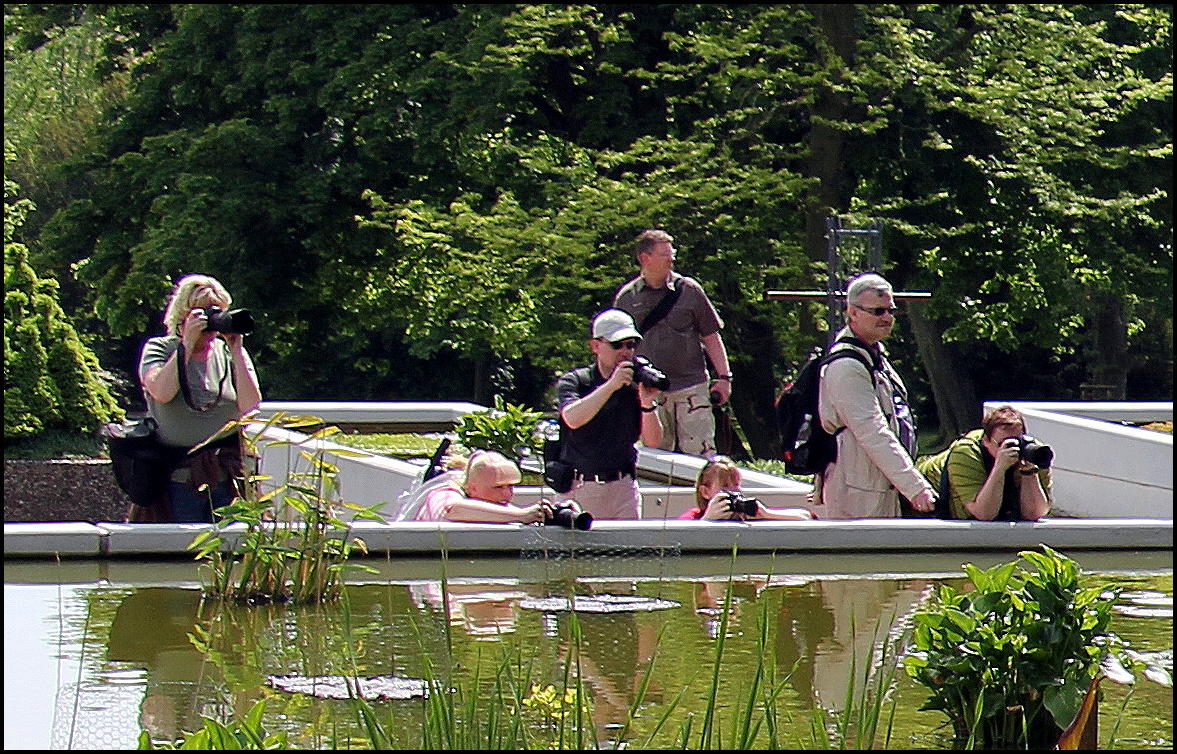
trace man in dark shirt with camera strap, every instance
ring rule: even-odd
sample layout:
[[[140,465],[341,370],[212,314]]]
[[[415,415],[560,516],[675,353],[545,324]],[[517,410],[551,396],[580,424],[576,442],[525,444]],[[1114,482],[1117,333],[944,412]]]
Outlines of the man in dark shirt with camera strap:
[[[589,344],[595,358],[593,364],[565,373],[557,383],[557,403],[563,437],[561,459],[574,468],[572,488],[556,498],[575,500],[596,519],[641,518],[641,498],[636,479],[637,440],[647,447],[658,447],[662,439],[662,427],[653,401],[660,391],[646,381],[635,380],[634,351],[641,338],[630,315],[618,309],[605,309],[593,319]]]

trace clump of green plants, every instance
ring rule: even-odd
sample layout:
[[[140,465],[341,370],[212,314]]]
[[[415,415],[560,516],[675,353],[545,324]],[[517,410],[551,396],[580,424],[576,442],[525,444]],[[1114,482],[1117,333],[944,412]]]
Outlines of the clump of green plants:
[[[213,719],[202,717],[203,727],[195,732],[184,734],[180,740],[173,743],[152,741],[148,731],[141,731],[138,741],[138,750],[285,750],[290,748],[286,733],[268,733],[262,723],[266,705],[264,700],[256,703],[242,720],[227,725]]]
[[[542,412],[534,411],[519,405],[505,403],[502,396],[496,396],[493,408],[487,411],[474,412],[464,415],[455,429],[459,439],[466,448],[498,451],[508,458],[514,459],[533,454],[539,450],[541,441],[536,435],[536,429],[543,416]]]
[[[907,674],[932,692],[922,709],[943,711],[952,723],[955,748],[1053,748],[1064,730],[1073,722],[1089,693],[1097,693],[1094,681],[1101,670],[1114,680],[1135,678],[1126,668],[1144,667],[1138,656],[1109,627],[1118,589],[1106,586],[1082,587],[1077,563],[1044,545],[1041,552],[1020,551],[1019,559],[985,570],[964,564],[972,589],[964,592],[943,584],[914,619],[913,649],[904,660]]]
[[[355,518],[383,521],[373,510],[338,500],[337,466],[330,462],[320,440],[338,432],[336,427],[324,427],[301,439],[269,442],[293,447],[304,467],[293,466],[284,484],[263,495],[258,484],[269,477],[254,475],[241,480],[234,501],[216,511],[221,518],[213,527],[198,534],[188,547],[203,564],[205,596],[245,604],[265,604],[275,602],[313,604],[337,599],[343,589],[345,572],[359,570],[374,572],[369,566],[347,562],[354,551],[367,552],[363,540],[348,537],[349,524],[335,514],[340,507],[351,510]],[[243,432],[250,455],[257,456],[256,437],[270,427],[279,426],[284,429],[323,425],[317,417],[289,417],[280,412],[265,422],[261,433]],[[332,449],[333,455],[351,455],[353,451]],[[249,423],[241,421],[225,425],[244,428]],[[229,536],[237,537],[230,548]]]

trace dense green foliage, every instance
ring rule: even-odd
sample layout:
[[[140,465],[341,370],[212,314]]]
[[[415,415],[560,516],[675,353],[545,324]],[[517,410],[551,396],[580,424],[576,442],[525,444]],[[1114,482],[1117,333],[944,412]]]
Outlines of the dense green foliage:
[[[517,461],[523,457],[539,454],[543,440],[536,435],[536,429],[543,416],[541,412],[528,410],[525,406],[506,403],[497,395],[493,406],[490,410],[470,413],[463,416],[455,431],[462,444],[471,452],[478,449],[497,451],[509,459]]]
[[[644,227],[664,227],[676,237],[680,270],[701,280],[722,313],[737,386],[732,406],[757,455],[775,454],[770,405],[783,373],[823,337],[821,305],[766,301],[765,289],[824,287],[824,218],[832,212],[885,221],[885,272],[898,288],[932,290],[893,340],[897,361],[921,398],[922,413],[952,433],[973,426],[981,399],[1076,398],[1083,382],[1107,384],[1117,396],[1166,398],[1172,391],[1172,43],[1169,5],[210,5],[6,5],[6,124],[39,145],[51,126],[77,132],[66,147],[29,153],[23,167],[41,210],[25,239],[37,267],[62,279],[70,305],[110,342],[107,368],[126,368],[130,346],[152,328],[172,279],[196,271],[217,275],[260,322],[250,342],[268,398],[509,399],[538,407],[553,373],[586,361],[586,321],[636,269],[630,241]],[[52,45],[71,51],[69,75],[47,76]],[[9,99],[10,75],[18,91],[57,95]],[[95,81],[106,106],[94,113]]]
[[[15,240],[16,232],[31,208],[31,203],[17,198],[17,185],[5,178],[4,252],[4,442],[28,438],[53,429],[90,434],[101,424],[122,414],[106,384],[101,380],[98,359],[84,343],[58,302],[56,281],[38,276],[29,261],[28,248]]]
[[[1130,666],[1137,664],[1120,638],[1108,630],[1118,590],[1102,586],[1081,587],[1079,566],[1069,558],[1045,546],[1042,552],[1019,552],[1027,567],[1018,570],[1018,560],[983,570],[966,563],[963,567],[973,587],[964,592],[942,584],[932,599],[915,616],[912,651],[904,660],[908,674],[931,691],[924,709],[943,711],[952,722],[957,748],[1010,749],[1050,749],[1078,713],[1092,681],[1105,665],[1108,674],[1126,674],[1121,657]]]

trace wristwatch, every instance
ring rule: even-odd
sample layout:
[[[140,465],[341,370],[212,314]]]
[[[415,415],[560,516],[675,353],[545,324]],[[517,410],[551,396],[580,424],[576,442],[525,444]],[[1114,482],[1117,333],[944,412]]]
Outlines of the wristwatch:
[[[718,375],[713,379],[717,380],[721,380],[732,381],[733,375],[731,372],[725,373],[727,374]]]

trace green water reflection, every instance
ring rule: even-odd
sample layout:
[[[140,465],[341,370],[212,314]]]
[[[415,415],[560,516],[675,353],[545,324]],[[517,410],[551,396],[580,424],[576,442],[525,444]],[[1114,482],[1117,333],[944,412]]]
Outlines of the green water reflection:
[[[309,748],[342,747],[364,735],[347,703],[279,691],[266,683],[272,675],[328,676],[337,675],[423,677],[441,672],[454,684],[468,684],[479,666],[481,685],[489,694],[492,672],[507,658],[520,675],[540,684],[563,685],[563,667],[573,651],[571,614],[524,609],[521,599],[554,595],[636,595],[679,603],[674,609],[622,614],[579,614],[575,619],[581,633],[579,668],[592,699],[591,717],[602,742],[609,742],[626,718],[645,672],[653,665],[645,703],[627,738],[643,741],[668,703],[682,695],[668,731],[690,714],[702,719],[730,572],[732,596],[718,696],[721,720],[730,717],[758,664],[757,619],[767,618],[769,664],[777,679],[788,679],[781,697],[783,738],[799,748],[813,748],[810,720],[812,709],[842,710],[851,678],[857,689],[888,636],[900,637],[912,611],[937,581],[960,584],[958,555],[953,566],[932,561],[890,565],[882,575],[860,572],[852,559],[738,558],[598,559],[594,562],[456,561],[447,564],[448,590],[440,588],[437,561],[385,563],[379,583],[354,585],[347,590],[350,607],[202,609],[194,577],[175,586],[163,574],[188,576],[186,564],[124,564],[94,580],[87,565],[55,573],[75,582],[69,590],[39,585],[33,569],[6,568],[6,608],[25,595],[48,604],[43,635],[10,636],[6,623],[6,656],[45,652],[78,668],[58,680],[51,748],[130,747],[141,725],[160,739],[198,727],[200,715],[226,718],[268,698],[268,727],[288,730],[293,743]],[[1138,615],[1119,614],[1112,628],[1142,651],[1172,654],[1172,573],[1170,553],[1165,561],[1136,560],[1137,572],[1096,572],[1080,557],[1090,584],[1118,584],[1130,592],[1122,606]],[[1119,717],[1114,749],[1172,749],[1172,690],[1142,680],[1122,717],[1123,688],[1110,683],[1100,709],[1100,746],[1104,748]],[[938,749],[950,740],[938,712],[920,712],[924,691],[899,673],[891,749]],[[397,746],[416,749],[420,741],[420,700],[376,702]],[[18,679],[6,671],[6,699],[20,691]],[[1009,555],[968,558],[982,567],[1009,559]],[[196,626],[208,646],[198,648],[189,637]]]

